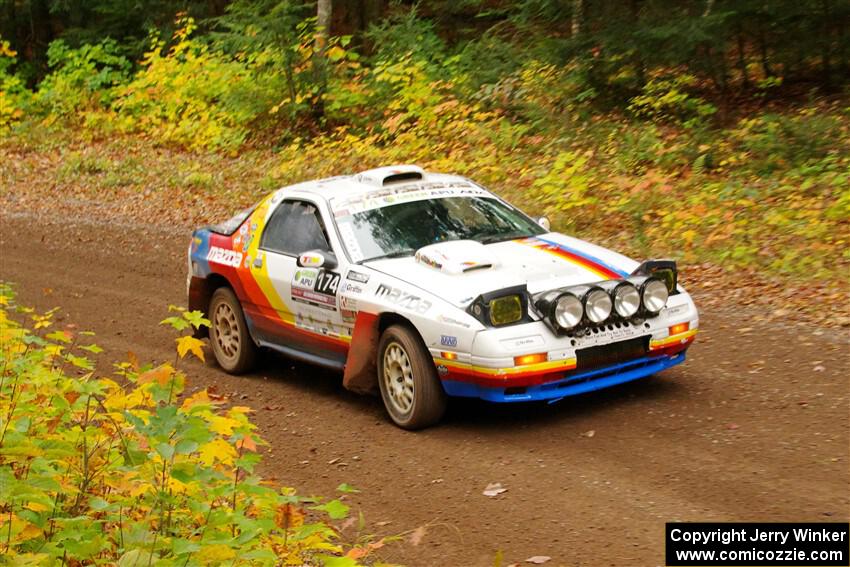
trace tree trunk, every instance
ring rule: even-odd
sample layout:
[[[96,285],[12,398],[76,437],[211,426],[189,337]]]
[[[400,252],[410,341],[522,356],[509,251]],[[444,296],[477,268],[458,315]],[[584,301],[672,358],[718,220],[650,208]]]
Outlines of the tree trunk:
[[[744,89],[750,89],[750,82],[747,68],[745,52],[745,39],[742,31],[739,27],[737,34],[738,66],[742,75],[742,80]]]
[[[324,118],[324,97],[327,85],[327,66],[326,52],[330,35],[330,30],[332,11],[332,0],[317,0],[317,26],[315,34],[315,43],[313,57],[314,80],[317,87],[317,93],[313,106],[313,117],[318,122]]]
[[[317,0],[317,26],[315,40],[316,38],[316,47],[323,57],[326,48],[330,32],[332,9],[332,0]]]
[[[770,77],[774,76],[773,70],[771,69],[769,61],[769,56],[765,32],[759,23],[759,28],[758,45],[761,58],[761,63],[763,71],[766,77]]]
[[[580,35],[583,26],[584,14],[584,0],[572,0],[571,30],[571,36],[574,38]]]

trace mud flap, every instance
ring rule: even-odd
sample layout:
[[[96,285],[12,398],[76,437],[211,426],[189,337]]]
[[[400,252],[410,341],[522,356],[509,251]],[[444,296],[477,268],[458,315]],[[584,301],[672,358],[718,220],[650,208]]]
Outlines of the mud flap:
[[[377,393],[377,371],[376,358],[379,339],[378,316],[374,314],[359,312],[357,316],[352,334],[352,340],[348,353],[344,371],[343,385],[346,389],[360,393]]]

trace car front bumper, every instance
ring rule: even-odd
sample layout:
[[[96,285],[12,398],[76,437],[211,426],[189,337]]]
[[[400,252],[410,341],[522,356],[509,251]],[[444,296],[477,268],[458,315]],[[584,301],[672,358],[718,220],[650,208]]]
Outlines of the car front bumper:
[[[430,349],[446,393],[451,396],[476,397],[498,402],[553,400],[630,381],[656,373],[685,360],[684,354],[694,340],[699,328],[699,317],[695,306],[686,292],[671,297],[667,307],[656,317],[627,323],[609,323],[594,331],[575,336],[555,336],[541,321],[476,333],[469,352],[451,352],[436,346]],[[540,362],[522,360],[528,356],[544,358]]]
[[[684,350],[677,353],[648,356],[586,371],[570,372],[558,379],[528,386],[491,386],[478,383],[448,379],[441,381],[446,392],[450,396],[479,398],[493,402],[556,401],[566,397],[614,386],[649,376],[681,363],[685,360],[686,354]]]

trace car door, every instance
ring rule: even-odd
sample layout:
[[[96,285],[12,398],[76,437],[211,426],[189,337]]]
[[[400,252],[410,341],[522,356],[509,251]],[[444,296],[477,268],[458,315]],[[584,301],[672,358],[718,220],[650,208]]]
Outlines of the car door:
[[[315,356],[336,364],[344,361],[347,352],[348,338],[338,306],[337,293],[341,274],[335,268],[299,266],[298,258],[310,251],[324,252],[330,258],[335,257],[318,204],[306,199],[285,199],[278,204],[272,212],[264,228],[259,245],[259,257],[253,270],[255,278],[262,287],[268,289],[272,305],[277,313],[277,320],[264,325],[259,332],[260,340],[287,350],[295,350]]]

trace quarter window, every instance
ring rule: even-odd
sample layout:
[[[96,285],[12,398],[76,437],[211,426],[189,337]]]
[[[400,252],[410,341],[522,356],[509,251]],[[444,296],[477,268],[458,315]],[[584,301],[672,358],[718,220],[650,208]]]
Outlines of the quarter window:
[[[314,204],[302,201],[290,201],[283,201],[274,211],[262,235],[261,248],[267,250],[296,256],[310,250],[317,250],[330,251],[327,236],[317,208]]]

